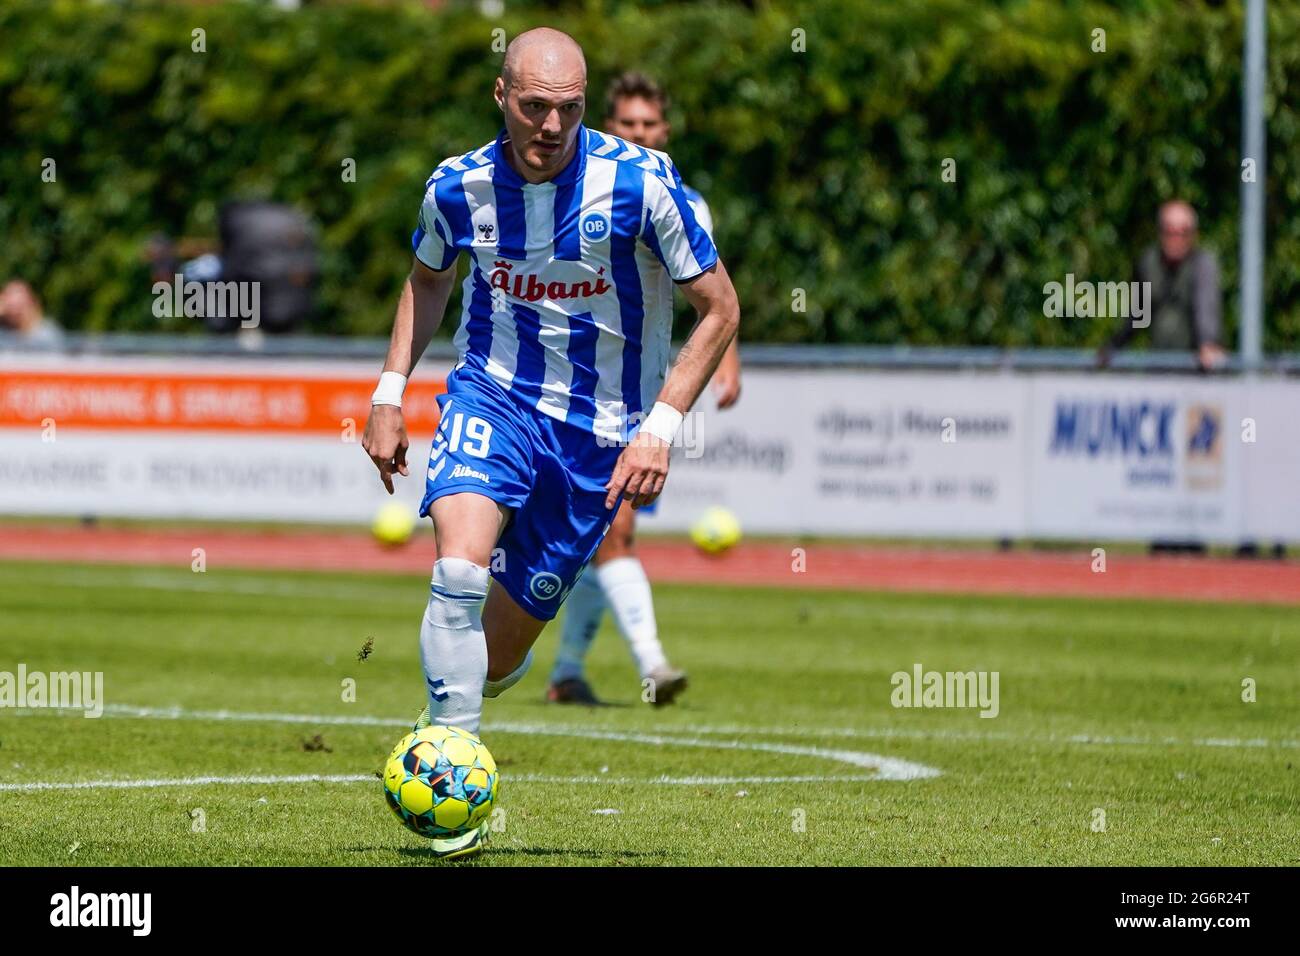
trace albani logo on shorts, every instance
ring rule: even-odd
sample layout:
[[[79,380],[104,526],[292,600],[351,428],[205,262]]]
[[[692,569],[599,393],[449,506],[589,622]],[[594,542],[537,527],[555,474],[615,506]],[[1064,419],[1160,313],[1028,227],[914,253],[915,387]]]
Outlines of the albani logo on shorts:
[[[476,471],[464,465],[458,464],[453,467],[450,477],[451,479],[462,478],[474,478],[486,483],[490,483],[490,479],[488,475],[482,472]]]
[[[613,287],[604,277],[605,267],[599,268],[595,282],[588,280],[569,283],[555,281],[548,283],[541,281],[536,275],[510,274],[514,264],[499,260],[493,263],[494,268],[489,277],[490,285],[523,300],[533,302],[548,298],[554,300],[584,298],[600,295],[612,291]]]
[[[533,575],[530,584],[530,589],[534,597],[540,600],[552,600],[560,594],[562,587],[562,582],[556,574],[549,572],[539,572]]]

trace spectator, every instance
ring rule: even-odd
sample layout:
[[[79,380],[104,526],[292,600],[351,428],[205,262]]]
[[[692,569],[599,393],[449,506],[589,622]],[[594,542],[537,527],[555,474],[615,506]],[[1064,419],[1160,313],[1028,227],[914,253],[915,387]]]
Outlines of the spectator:
[[[1150,322],[1149,331],[1151,346],[1156,349],[1194,351],[1201,370],[1208,371],[1224,362],[1225,353],[1221,345],[1221,322],[1222,300],[1217,259],[1212,251],[1197,246],[1197,215],[1189,204],[1180,200],[1164,202],[1159,211],[1159,243],[1144,250],[1136,266],[1135,281],[1151,283],[1146,316]],[[1098,355],[1099,365],[1108,365],[1113,350],[1126,346],[1135,331],[1131,320],[1127,320]]]
[[[11,331],[25,344],[54,348],[61,346],[64,340],[63,330],[55,321],[45,315],[39,299],[29,284],[20,280],[11,280],[0,291],[0,329]]]

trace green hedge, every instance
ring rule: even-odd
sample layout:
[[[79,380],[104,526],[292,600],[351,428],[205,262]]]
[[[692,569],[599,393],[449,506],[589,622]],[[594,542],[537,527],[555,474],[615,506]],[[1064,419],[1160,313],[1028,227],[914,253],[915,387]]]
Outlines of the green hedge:
[[[267,197],[298,204],[320,222],[324,256],[318,332],[383,334],[409,258],[408,238],[428,173],[439,159],[489,140],[499,121],[489,91],[501,57],[490,49],[494,26],[514,34],[543,21],[568,29],[584,44],[591,65],[592,122],[598,124],[602,85],[619,68],[637,66],[661,77],[674,97],[674,159],[716,211],[718,241],[742,295],[745,337],[770,341],[1094,345],[1110,331],[1099,323],[1044,318],[1042,286],[1069,273],[1098,280],[1128,279],[1132,257],[1152,237],[1159,198],[1183,194],[1200,209],[1203,235],[1223,263],[1229,326],[1235,330],[1239,186],[1241,6],[1155,0],[1120,5],[1062,0],[772,3],[757,6],[588,3],[559,12],[511,10],[498,22],[456,3],[435,14],[419,6],[331,4],[289,13],[246,3],[166,6],[9,0],[0,11],[0,272],[29,276],[64,323],[87,329],[156,329],[141,248],[150,232],[214,236],[217,205],[230,197]],[[1274,2],[1270,21],[1267,336],[1269,350],[1300,348],[1300,4]],[[57,160],[57,183],[39,178],[45,156]],[[195,27],[206,29],[207,53],[190,52]],[[1106,29],[1107,53],[1091,52],[1091,32]],[[357,160],[357,182],[340,179],[345,156]],[[956,159],[957,182],[941,182],[941,162]],[[791,311],[793,289],[805,289],[807,311]],[[791,51],[794,29],[805,30],[807,52]]]

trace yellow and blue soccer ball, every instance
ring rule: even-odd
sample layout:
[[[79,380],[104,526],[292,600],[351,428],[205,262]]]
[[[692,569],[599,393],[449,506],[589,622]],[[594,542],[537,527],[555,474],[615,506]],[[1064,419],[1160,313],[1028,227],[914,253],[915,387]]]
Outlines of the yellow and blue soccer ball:
[[[385,802],[405,826],[420,836],[431,838],[453,837],[478,827],[489,817],[497,797],[499,774],[493,757],[476,735],[462,728],[433,725],[408,734],[399,741],[386,762],[383,780]]]
[[[732,512],[724,508],[715,506],[704,511],[692,526],[690,532],[692,541],[702,550],[710,554],[718,554],[736,545],[741,539],[741,528],[738,520]]]

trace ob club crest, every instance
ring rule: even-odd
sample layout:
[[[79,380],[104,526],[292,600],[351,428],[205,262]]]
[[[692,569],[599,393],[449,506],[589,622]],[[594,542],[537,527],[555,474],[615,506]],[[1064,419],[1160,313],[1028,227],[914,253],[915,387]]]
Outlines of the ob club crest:
[[[581,219],[579,225],[580,234],[586,239],[593,242],[597,242],[607,239],[611,232],[611,227],[609,217],[601,211],[593,211],[585,214]]]

